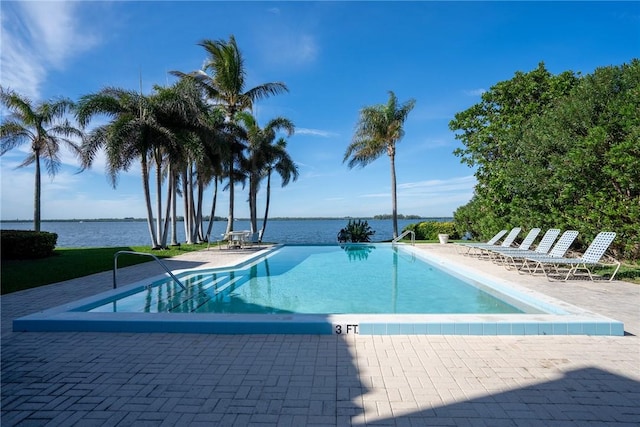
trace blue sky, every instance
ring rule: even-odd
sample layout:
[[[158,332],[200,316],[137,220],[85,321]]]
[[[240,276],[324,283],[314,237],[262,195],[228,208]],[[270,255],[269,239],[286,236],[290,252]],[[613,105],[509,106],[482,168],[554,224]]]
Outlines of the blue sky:
[[[137,90],[150,94],[153,84],[172,84],[168,70],[192,71],[201,68],[206,53],[197,43],[204,39],[227,39],[233,33],[244,56],[249,87],[266,82],[283,81],[290,92],[259,102],[255,109],[260,124],[278,115],[290,118],[296,126],[297,134],[289,139],[289,152],[301,171],[299,180],[282,189],[277,179],[273,188],[270,215],[305,217],[370,216],[391,212],[389,157],[385,155],[365,168],[349,170],[342,160],[362,107],[387,102],[389,89],[402,101],[414,98],[417,104],[405,123],[405,136],[397,146],[398,213],[433,217],[451,216],[456,208],[470,201],[475,183],[472,169],[462,164],[452,151],[461,146],[447,126],[455,114],[479,102],[481,93],[500,81],[511,79],[516,71],[529,72],[541,62],[554,74],[569,70],[588,74],[598,67],[624,64],[640,54],[640,3],[634,2],[176,2],[15,2],[1,1],[2,22],[0,83],[35,100],[64,96],[75,99],[109,85]],[[121,173],[117,188],[113,190],[104,172],[104,160],[100,156],[92,169],[77,174],[77,161],[67,153],[64,166],[53,180],[43,175],[42,218],[51,219],[145,217],[139,167]],[[15,169],[26,156],[27,145],[1,157],[1,220],[31,219],[33,214],[34,168]],[[236,216],[247,217],[246,189],[238,189]],[[215,214],[226,217],[229,198],[222,192]],[[259,212],[264,208],[264,191],[259,196]]]

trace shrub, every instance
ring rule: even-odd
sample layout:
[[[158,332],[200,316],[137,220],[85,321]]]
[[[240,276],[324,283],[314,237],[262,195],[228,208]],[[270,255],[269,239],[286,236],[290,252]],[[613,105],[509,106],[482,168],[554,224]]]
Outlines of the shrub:
[[[363,221],[359,220],[350,220],[347,226],[339,231],[337,236],[338,242],[351,242],[355,243],[360,242],[370,242],[370,237],[376,233],[373,231],[366,220]]]
[[[436,240],[439,233],[440,234],[448,234],[451,239],[460,239],[459,234],[456,230],[453,222],[424,221],[416,224],[410,224],[404,227],[403,231],[410,230],[415,232],[416,236],[416,240]]]
[[[0,253],[2,259],[29,259],[44,258],[53,255],[57,240],[58,235],[56,233],[28,231],[24,230],[0,230],[0,238],[1,244]]]

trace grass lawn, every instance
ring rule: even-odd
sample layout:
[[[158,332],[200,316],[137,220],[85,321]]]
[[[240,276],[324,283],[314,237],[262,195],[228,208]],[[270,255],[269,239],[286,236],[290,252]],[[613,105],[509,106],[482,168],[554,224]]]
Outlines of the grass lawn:
[[[17,291],[81,277],[100,272],[112,270],[114,265],[114,254],[119,251],[134,251],[152,254],[159,258],[167,258],[193,251],[201,250],[206,248],[207,244],[199,244],[195,245],[184,245],[166,250],[152,250],[148,247],[118,247],[96,248],[63,248],[55,250],[55,255],[47,258],[31,260],[2,260],[0,276],[1,284],[1,295]],[[153,261],[152,258],[132,255],[121,255],[118,259],[118,267],[123,267]]]

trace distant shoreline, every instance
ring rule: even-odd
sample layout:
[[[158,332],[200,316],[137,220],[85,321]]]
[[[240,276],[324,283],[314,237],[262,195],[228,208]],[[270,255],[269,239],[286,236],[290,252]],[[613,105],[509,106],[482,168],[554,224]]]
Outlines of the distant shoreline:
[[[290,221],[313,220],[347,220],[351,219],[374,220],[381,220],[392,219],[385,217],[360,217],[346,216],[344,217],[277,217],[269,218],[269,221]],[[101,218],[85,219],[81,218],[75,219],[44,219],[40,221],[44,223],[49,222],[146,222],[147,218]],[[397,219],[422,221],[435,220],[439,222],[448,221],[452,221],[454,217],[420,217],[399,215]],[[30,223],[34,220],[15,219],[17,220],[1,220],[0,223]],[[227,221],[226,218],[215,217],[214,221]],[[249,218],[235,218],[239,221],[249,221]],[[183,222],[182,218],[178,218],[178,222]]]

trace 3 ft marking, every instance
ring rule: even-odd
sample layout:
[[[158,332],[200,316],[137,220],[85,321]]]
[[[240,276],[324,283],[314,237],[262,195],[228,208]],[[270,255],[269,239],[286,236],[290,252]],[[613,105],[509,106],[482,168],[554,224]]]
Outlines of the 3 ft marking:
[[[347,324],[345,325],[335,325],[335,334],[341,335],[342,334],[359,334],[358,329],[359,325],[357,324]]]

